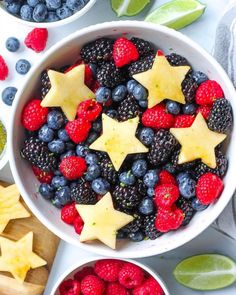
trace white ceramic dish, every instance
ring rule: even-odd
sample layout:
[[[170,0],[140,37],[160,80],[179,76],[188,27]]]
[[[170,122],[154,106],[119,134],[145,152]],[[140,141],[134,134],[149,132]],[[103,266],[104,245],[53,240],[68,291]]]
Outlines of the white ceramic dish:
[[[0,170],[4,168],[8,161],[8,140],[3,151],[0,155]],[[6,123],[4,118],[0,113],[0,120],[5,128],[6,132],[7,132],[7,130]]]
[[[24,131],[20,123],[20,118],[22,110],[26,102],[33,96],[35,97],[35,89],[38,89],[40,78],[40,73],[45,69],[49,67],[59,67],[77,60],[79,49],[83,44],[102,36],[117,36],[123,34],[128,34],[132,36],[140,37],[150,41],[166,53],[173,51],[181,54],[189,60],[194,68],[202,71],[208,74],[210,78],[219,82],[225,92],[225,97],[231,101],[234,113],[236,113],[236,95],[235,90],[229,79],[224,71],[220,66],[210,55],[194,42],[180,33],[165,27],[142,22],[125,21],[100,24],[89,27],[76,32],[60,42],[46,53],[40,62],[31,72],[30,76],[22,88],[18,92],[13,107],[13,119],[10,125],[8,142],[9,140],[10,163],[13,175],[23,197],[34,214],[38,217],[41,222],[62,239],[70,243],[89,251],[105,256],[133,258],[150,256],[163,253],[176,248],[188,242],[198,235],[210,225],[219,215],[223,210],[231,198],[236,186],[235,178],[236,172],[236,141],[231,140],[228,147],[227,153],[230,160],[228,172],[224,180],[225,184],[225,188],[219,200],[213,205],[203,212],[196,214],[188,227],[182,228],[177,231],[166,234],[154,241],[149,240],[137,243],[125,241],[118,241],[117,246],[117,250],[113,250],[99,243],[90,243],[84,244],[79,242],[79,238],[74,232],[73,228],[63,223],[60,219],[60,211],[52,206],[45,200],[36,194],[38,183],[29,166],[20,156],[20,150],[24,137]],[[236,131],[234,127],[232,134],[232,138],[236,138]]]
[[[1,15],[1,14],[14,21],[16,21],[27,26],[35,27],[40,28],[52,28],[57,27],[68,24],[78,19],[91,9],[97,0],[90,0],[83,8],[75,13],[71,16],[62,20],[54,22],[40,22],[42,23],[36,22],[32,22],[23,20],[20,18],[16,16],[11,14],[4,8],[3,4],[0,3],[0,17]]]
[[[73,275],[84,267],[88,266],[92,266],[98,260],[107,259],[104,257],[96,257],[92,258],[86,259],[76,263],[65,271],[59,278],[56,283],[51,292],[50,295],[60,295],[58,288],[63,281],[69,279],[73,279]],[[160,285],[164,291],[165,295],[170,295],[170,294],[166,285],[161,277],[147,265],[140,263],[134,260],[126,259],[121,259],[124,261],[132,263],[140,267],[146,272],[150,274]],[[111,259],[117,259],[115,258],[108,258]]]

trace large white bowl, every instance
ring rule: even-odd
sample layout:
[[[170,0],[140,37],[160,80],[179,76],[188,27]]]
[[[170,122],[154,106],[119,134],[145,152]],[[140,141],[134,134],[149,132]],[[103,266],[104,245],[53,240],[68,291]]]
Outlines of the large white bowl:
[[[168,28],[143,22],[131,21],[122,21],[101,24],[89,27],[76,32],[60,42],[46,53],[38,66],[31,71],[31,74],[20,91],[19,89],[14,103],[12,120],[9,132],[9,139],[10,163],[14,178],[24,199],[32,211],[39,219],[43,224],[62,239],[81,248],[106,256],[125,257],[129,258],[150,256],[168,251],[183,245],[197,236],[211,224],[221,213],[229,201],[235,189],[236,183],[235,179],[236,171],[236,141],[232,139],[229,143],[227,154],[229,158],[229,167],[228,172],[224,180],[225,184],[225,188],[219,200],[213,205],[206,210],[196,215],[188,226],[167,234],[153,241],[149,240],[136,243],[125,241],[118,241],[118,248],[114,251],[105,246],[100,243],[90,243],[84,244],[79,242],[79,236],[74,233],[74,229],[60,221],[60,210],[55,208],[48,202],[36,194],[38,183],[26,161],[21,158],[20,151],[24,137],[24,131],[21,125],[20,120],[22,109],[27,101],[35,95],[40,83],[40,73],[45,69],[51,67],[58,67],[69,64],[77,59],[80,47],[90,41],[102,36],[118,36],[124,34],[143,38],[150,41],[166,53],[174,51],[183,55],[189,60],[194,68],[203,71],[211,78],[219,82],[223,89],[226,97],[231,103],[235,114],[236,112],[236,95],[235,90],[229,79],[224,71],[216,61],[204,50],[198,45],[191,40],[180,33]],[[232,135],[232,138],[236,138],[236,132],[234,127]]]

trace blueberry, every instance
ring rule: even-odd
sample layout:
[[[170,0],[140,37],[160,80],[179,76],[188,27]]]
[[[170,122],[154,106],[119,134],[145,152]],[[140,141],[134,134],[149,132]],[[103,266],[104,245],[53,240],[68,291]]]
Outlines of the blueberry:
[[[134,96],[136,100],[146,100],[148,96],[147,90],[140,84],[139,84],[135,86],[133,90],[133,96]]]
[[[7,2],[6,4],[6,8],[8,12],[15,15],[19,13],[21,7],[21,3],[19,2],[11,2],[13,3]]]
[[[101,195],[105,195],[110,189],[110,185],[108,181],[102,178],[98,178],[92,181],[92,188],[97,194]]]
[[[42,3],[40,3],[36,5],[33,11],[33,18],[35,22],[41,22],[45,21],[46,17],[47,17],[47,13],[48,13],[46,5]]]
[[[39,5],[40,0],[27,0],[28,5],[32,7],[35,7],[38,3]]]
[[[113,109],[110,109],[106,111],[106,115],[114,119],[116,119],[118,116],[118,112],[117,111]]]
[[[126,239],[127,237],[127,233],[122,230],[119,230],[117,234],[116,238],[120,240],[122,239]]]
[[[47,117],[47,122],[49,127],[56,130],[60,129],[64,124],[64,122],[65,124],[63,115],[60,111],[54,110],[50,112],[49,113]]]
[[[90,132],[86,140],[86,144],[90,145],[91,144],[99,137],[99,134],[95,132],[91,131],[93,132]]]
[[[140,107],[145,108],[149,107],[148,106],[148,101],[146,100],[141,100],[138,102]]]
[[[19,50],[20,46],[20,43],[18,39],[14,37],[11,37],[7,39],[6,42],[6,46],[7,50],[11,52],[15,52]]]
[[[135,180],[135,176],[130,172],[132,171],[125,171],[127,172],[122,172],[119,176],[119,180],[122,184],[127,185],[132,185],[134,184],[136,179]]]
[[[87,170],[86,175],[85,177],[87,181],[91,181],[99,177],[101,173],[100,168],[97,164],[93,164],[89,166]]]
[[[59,208],[60,208],[65,205],[71,202],[71,191],[69,187],[68,186],[64,186],[56,191],[54,199],[52,201],[53,205]]]
[[[61,19],[64,19],[69,17],[73,14],[72,10],[70,10],[65,4],[63,5],[59,8],[56,11],[57,16]]]
[[[92,123],[92,128],[95,132],[99,132],[98,133],[102,131],[102,122],[100,121],[96,121]]]
[[[195,196],[196,186],[196,181],[190,177],[190,174],[186,173],[181,173],[180,177],[178,174],[177,179],[179,185],[179,189],[180,193],[184,198],[189,199]]]
[[[148,197],[153,197],[154,195],[154,189],[153,188],[149,188],[148,187],[147,192]]]
[[[54,11],[49,11],[46,19],[46,22],[55,22],[61,20],[59,18]]]
[[[71,150],[68,150],[68,151],[62,154],[61,153],[60,160],[61,160],[67,157],[73,156],[77,156],[76,155],[75,151]]]
[[[20,10],[20,16],[23,20],[28,21],[32,21],[33,8],[30,6],[26,4],[22,6]]]
[[[54,176],[52,180],[51,184],[54,189],[58,189],[67,185],[68,181],[62,176]]]
[[[46,125],[43,125],[40,129],[38,133],[38,137],[41,141],[45,142],[49,142],[53,140],[54,136],[54,131]]]
[[[193,103],[188,103],[182,106],[182,110],[183,114],[190,115],[196,114],[195,113],[197,109],[197,105]]]
[[[142,143],[147,146],[148,146],[153,142],[154,136],[154,131],[150,128],[144,127],[144,129],[143,127],[139,133],[139,138]]]
[[[144,215],[148,215],[152,214],[154,210],[154,206],[153,201],[151,198],[147,197],[145,197],[141,202],[139,205],[139,212]]]
[[[145,236],[141,230],[139,230],[133,233],[130,233],[128,236],[130,240],[132,240],[134,242],[142,242],[140,241],[144,240]]]
[[[147,170],[147,162],[144,160],[136,160],[133,164],[131,169],[134,175],[139,178],[139,177],[143,177],[145,174]]]
[[[126,85],[127,86],[127,90],[129,94],[132,94],[134,90],[135,86],[139,85],[137,84],[139,83],[135,80],[129,80]]]
[[[122,85],[119,85],[113,89],[112,92],[112,100],[116,102],[120,102],[121,101],[125,98],[127,94],[127,90],[126,86]]]
[[[112,94],[111,95],[111,90],[108,88],[104,87],[100,87],[100,89],[99,87],[95,94],[97,102],[101,103],[105,103],[110,99]]]
[[[84,7],[85,3],[83,0],[82,1],[80,0],[66,0],[66,4],[72,11],[76,11],[80,10]]]
[[[64,129],[59,129],[57,135],[58,133],[58,138],[61,139],[61,140],[66,142],[70,140],[70,138],[66,130]]]
[[[204,205],[196,198],[193,199],[191,204],[193,209],[197,211],[201,211],[205,210],[208,206],[209,205]]]
[[[61,0],[46,0],[45,3],[46,1],[46,5],[49,10],[55,10],[59,8],[60,6],[61,8]]]
[[[85,157],[86,155],[87,153],[88,155],[89,149],[88,147],[81,144],[78,144],[76,147],[76,154],[80,157]]]
[[[200,84],[208,80],[208,79],[207,75],[200,71],[193,71],[192,73],[192,77],[197,84]]]
[[[167,111],[171,114],[176,115],[178,115],[179,114],[181,110],[180,106],[177,102],[169,100],[168,100],[166,104]]]
[[[60,154],[64,152],[65,150],[65,143],[62,141],[58,139],[57,139],[55,140],[54,140],[48,143],[48,149],[53,153]]]
[[[15,87],[8,87],[4,89],[2,93],[2,99],[5,104],[9,106],[11,106],[14,100],[17,90]]]
[[[85,160],[88,165],[90,165],[97,164],[99,160],[97,155],[93,153],[89,153],[85,156]]]
[[[145,185],[148,187],[153,188],[155,186],[159,179],[158,174],[157,176],[157,171],[155,170],[148,170],[148,171],[144,176],[143,180]]]
[[[89,66],[92,72],[94,80],[95,78],[96,80],[97,74],[97,65],[93,63],[89,63]]]
[[[27,74],[31,67],[31,64],[29,63],[30,62],[24,59],[19,59],[21,60],[18,60],[15,66],[15,68],[17,72],[18,73],[22,75],[23,75]]]
[[[54,195],[54,190],[52,186],[48,184],[44,183],[42,183],[41,185],[40,183],[39,189],[39,193],[46,199],[51,199]]]

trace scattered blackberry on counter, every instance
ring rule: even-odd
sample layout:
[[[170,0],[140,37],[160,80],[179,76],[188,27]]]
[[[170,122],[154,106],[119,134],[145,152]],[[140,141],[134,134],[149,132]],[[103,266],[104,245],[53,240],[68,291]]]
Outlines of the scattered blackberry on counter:
[[[114,190],[112,195],[114,200],[121,209],[125,209],[130,210],[137,208],[137,207],[140,202],[142,198],[138,191],[137,186],[127,186],[117,185]]]
[[[125,121],[129,119],[133,118],[141,114],[140,109],[138,104],[132,95],[128,95],[123,101],[121,101],[119,105],[117,110],[118,114],[118,117],[119,121]]]
[[[143,217],[141,215],[135,214],[133,215],[134,219],[134,220],[124,227],[123,226],[122,231],[128,234],[136,232],[142,228],[143,222]]]
[[[112,163],[108,157],[106,156],[102,158],[99,163],[101,171],[101,176],[106,179],[106,180],[112,184],[115,184],[117,182],[118,178],[118,173],[115,169]]]
[[[186,58],[182,56],[175,53],[170,53],[172,54],[166,55],[166,57],[169,63],[173,66],[190,66],[190,65]]]
[[[185,97],[186,102],[189,103],[193,102],[195,98],[195,93],[198,87],[197,83],[189,76],[188,76],[183,80],[182,85],[182,90]]]
[[[49,77],[47,73],[47,71],[44,71],[41,76],[41,84],[42,86],[41,91],[42,99],[44,98],[49,91],[51,87],[51,85]]]
[[[132,77],[134,75],[148,70],[151,69],[153,64],[155,55],[150,55],[148,56],[147,56],[142,59],[132,63],[128,66],[128,69],[129,77]]]
[[[155,226],[155,220],[156,216],[154,214],[152,215],[145,216],[145,217],[143,221],[143,230],[147,238],[151,239],[149,240],[154,240],[158,238],[158,237],[162,235],[162,233],[157,230]]]
[[[140,56],[143,57],[154,53],[154,49],[150,42],[147,41],[140,38],[134,37],[133,37],[130,39],[132,43],[133,42],[136,47],[138,51]]]
[[[185,226],[189,224],[192,219],[195,212],[195,211],[192,207],[192,202],[183,198],[180,198],[177,202],[177,207],[181,209],[183,211],[184,215],[184,219],[182,223],[182,226]]]
[[[99,85],[107,87],[112,88],[118,85],[123,83],[125,80],[124,74],[122,70],[117,68],[113,62],[109,62],[102,64],[98,69],[97,74],[97,78]]]
[[[79,180],[71,189],[71,199],[74,201],[78,204],[95,204],[97,201],[97,197],[94,191],[92,190],[91,185],[83,180]]]

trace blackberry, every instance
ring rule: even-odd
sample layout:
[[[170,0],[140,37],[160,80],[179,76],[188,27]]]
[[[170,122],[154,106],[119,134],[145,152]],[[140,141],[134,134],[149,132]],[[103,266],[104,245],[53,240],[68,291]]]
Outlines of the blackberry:
[[[147,157],[150,163],[156,166],[160,165],[167,161],[170,157],[177,145],[177,141],[174,137],[168,130],[161,129],[156,132],[154,139],[151,145],[150,146],[149,151]]]
[[[131,42],[133,42],[137,49],[139,53],[139,54],[141,57],[149,55],[154,53],[154,49],[151,43],[147,41],[140,38],[132,37],[131,40]]]
[[[109,158],[106,156],[99,161],[101,172],[101,176],[107,180],[110,184],[115,184],[117,182],[118,178],[118,174]]]
[[[145,185],[143,181],[140,179],[139,178],[136,182],[136,185],[138,193],[143,197],[147,196],[146,195],[146,190],[147,190]]]
[[[139,106],[137,102],[132,95],[127,95],[127,98],[120,102],[120,103],[117,110],[118,112],[118,117],[119,121],[125,121],[127,120],[135,117],[141,113]]]
[[[175,53],[170,53],[172,54],[166,55],[166,57],[169,63],[173,66],[190,66],[190,65],[186,58],[182,56]]]
[[[173,152],[171,156],[170,161],[172,165],[172,166],[175,170],[175,172],[180,171],[192,170],[199,162],[200,164],[200,160],[196,160],[182,164],[178,164],[178,161],[180,152],[180,148],[174,151]]]
[[[78,204],[95,204],[97,201],[96,193],[92,190],[90,183],[87,182],[83,180],[81,180],[71,188],[71,199],[77,203]]]
[[[49,151],[47,145],[38,139],[34,137],[29,137],[31,138],[26,139],[24,143],[24,146],[21,151],[21,156],[28,161],[33,165],[46,172],[52,171],[56,170],[57,166],[57,159],[54,155],[54,154]]]
[[[129,77],[132,77],[134,75],[148,70],[151,69],[153,64],[155,55],[151,54],[153,55],[149,55],[143,58],[142,59],[132,63],[128,66],[128,71]]]
[[[112,195],[114,200],[119,208],[121,208],[121,210],[132,210],[136,209],[140,202],[142,198],[142,197],[138,191],[137,186],[125,186],[117,185],[114,190]]]
[[[224,98],[220,98],[222,99],[218,99],[213,103],[213,107],[210,113],[208,120],[208,127],[212,130],[217,132],[224,133],[228,132],[232,125],[233,121],[232,108],[228,100]]]
[[[125,81],[125,79],[124,72],[120,69],[116,68],[115,64],[112,62],[108,62],[103,64],[98,68],[97,73],[97,79],[100,85],[103,86],[107,87],[112,88],[120,84]]]
[[[139,214],[135,214],[134,215],[133,214],[134,220],[124,227],[123,226],[122,231],[128,234],[136,232],[142,228],[143,220],[142,216],[138,215]]]
[[[149,215],[144,218],[143,223],[143,230],[147,238],[151,239],[149,240],[154,240],[163,234],[157,230],[155,226],[155,220],[156,216],[153,214],[154,215]]]
[[[46,96],[49,91],[51,87],[51,84],[47,71],[44,71],[41,76],[41,86],[42,84],[41,93],[42,99]]]
[[[182,90],[185,97],[186,102],[189,103],[193,102],[195,98],[195,93],[198,87],[198,85],[193,79],[193,78],[187,75],[185,79],[183,80],[182,85]]]
[[[111,61],[113,58],[113,53],[112,55],[113,49],[113,40],[106,38],[100,38],[83,46],[80,52],[81,58],[87,63],[98,63],[106,61]]]
[[[184,215],[184,219],[182,223],[182,226],[185,226],[189,224],[191,220],[194,215],[195,211],[192,207],[191,205],[191,201],[188,200],[182,197],[177,201],[177,207],[181,209],[183,211]]]

